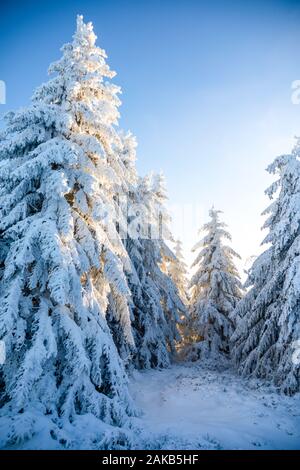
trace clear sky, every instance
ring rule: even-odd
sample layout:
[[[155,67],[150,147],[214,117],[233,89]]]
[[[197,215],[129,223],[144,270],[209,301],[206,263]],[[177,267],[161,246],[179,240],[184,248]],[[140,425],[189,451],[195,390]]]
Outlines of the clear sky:
[[[268,203],[263,192],[272,180],[264,170],[276,155],[291,150],[294,136],[300,133],[300,106],[291,102],[291,83],[300,78],[300,1],[247,1],[139,0],[97,0],[23,1],[11,0],[6,4],[1,0],[0,35],[0,79],[7,83],[7,105],[0,105],[0,112],[26,105],[35,87],[47,79],[47,69],[50,62],[60,57],[59,47],[71,39],[75,26],[76,13],[84,14],[84,20],[93,22],[99,45],[107,51],[110,66],[119,73],[113,81],[122,87],[121,127],[132,129],[138,140],[138,167],[141,174],[151,170],[162,170],[167,178],[171,208],[175,215],[174,232],[183,239],[185,251],[190,262],[190,248],[197,238],[197,228],[203,223],[212,204],[224,211],[224,217],[230,228],[235,249],[241,253],[244,263],[247,258],[258,253],[263,234],[260,229],[264,219],[259,215]]]

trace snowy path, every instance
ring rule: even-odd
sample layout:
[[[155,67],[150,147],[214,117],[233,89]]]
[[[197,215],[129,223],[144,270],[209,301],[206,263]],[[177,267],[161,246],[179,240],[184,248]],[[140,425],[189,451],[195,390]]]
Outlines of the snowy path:
[[[174,366],[167,370],[136,373],[131,382],[131,390],[139,406],[144,412],[142,419],[144,445],[149,448],[182,449],[204,448],[209,449],[300,449],[300,394],[292,398],[278,395],[272,389],[254,381],[246,383],[243,379],[234,376],[231,371],[217,371],[199,364]],[[137,423],[141,424],[140,418]]]

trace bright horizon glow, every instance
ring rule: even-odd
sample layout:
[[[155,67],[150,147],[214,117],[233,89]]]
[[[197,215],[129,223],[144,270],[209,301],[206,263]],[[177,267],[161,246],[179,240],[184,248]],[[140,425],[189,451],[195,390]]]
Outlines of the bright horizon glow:
[[[1,61],[0,78],[6,85],[6,105],[0,105],[0,113],[27,105],[35,87],[47,79],[46,71],[50,63],[60,57],[60,46],[70,41],[75,29],[76,13],[83,14],[84,20],[93,22],[98,45],[106,50],[110,67],[118,73],[113,82],[123,88],[120,127],[132,130],[138,141],[138,169],[141,174],[162,170],[166,176],[171,209],[175,207],[174,237],[182,239],[186,261],[189,267],[194,257],[190,250],[198,238],[197,231],[208,218],[208,211],[212,205],[224,212],[222,218],[227,224],[233,239],[232,247],[243,257],[239,264],[240,271],[251,257],[259,254],[264,236],[260,229],[265,220],[260,215],[269,203],[263,192],[273,180],[264,170],[278,154],[291,152],[294,136],[300,133],[300,107],[291,103],[292,82],[300,78],[300,59],[297,54],[300,41],[300,7],[297,1],[254,1],[250,3],[233,1],[200,2],[195,0],[161,2],[102,0],[98,2],[73,0],[36,2],[32,0],[21,2],[14,0],[3,6],[0,21]],[[182,227],[182,214],[185,206],[190,214]]]

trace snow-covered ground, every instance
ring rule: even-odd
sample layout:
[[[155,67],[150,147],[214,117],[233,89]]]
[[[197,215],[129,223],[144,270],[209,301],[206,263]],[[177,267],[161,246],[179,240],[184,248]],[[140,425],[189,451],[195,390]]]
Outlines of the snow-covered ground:
[[[144,428],[141,434],[143,448],[191,449],[300,449],[300,395],[289,397],[277,394],[275,390],[258,381],[245,381],[228,369],[195,363],[173,366],[166,370],[135,372],[131,382],[131,391],[138,405],[143,410],[143,416],[136,422]]]

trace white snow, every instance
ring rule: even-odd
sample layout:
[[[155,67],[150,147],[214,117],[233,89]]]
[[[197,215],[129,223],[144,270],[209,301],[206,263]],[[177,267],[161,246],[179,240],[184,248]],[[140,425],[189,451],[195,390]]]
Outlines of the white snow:
[[[278,394],[274,388],[256,380],[248,381],[235,375],[231,370],[198,362],[173,366],[169,369],[135,372],[131,382],[131,391],[138,405],[143,411],[143,416],[136,421],[143,427],[142,439],[144,448],[185,449],[300,449],[300,394],[290,397]]]

